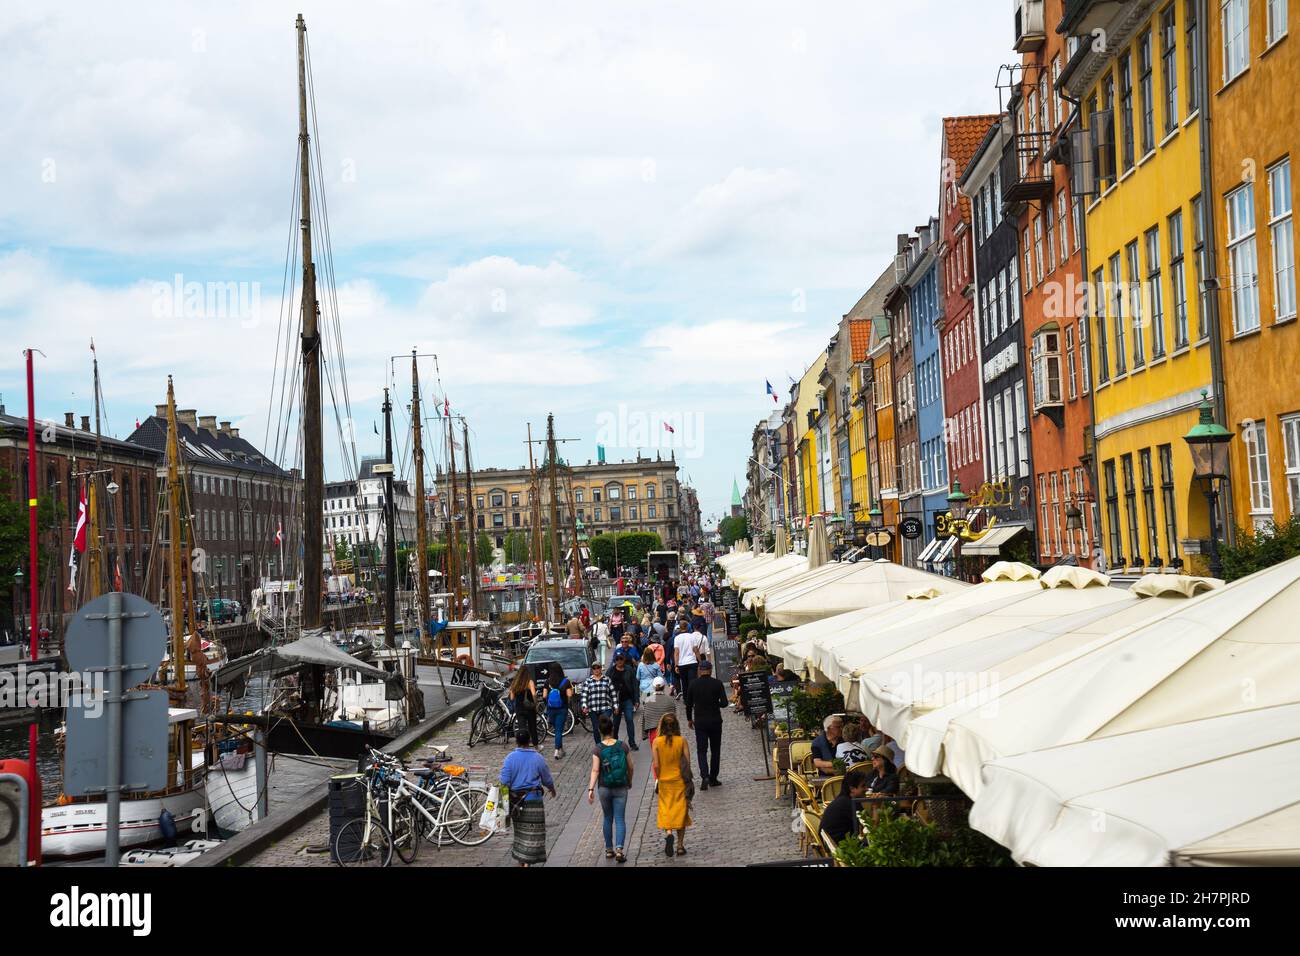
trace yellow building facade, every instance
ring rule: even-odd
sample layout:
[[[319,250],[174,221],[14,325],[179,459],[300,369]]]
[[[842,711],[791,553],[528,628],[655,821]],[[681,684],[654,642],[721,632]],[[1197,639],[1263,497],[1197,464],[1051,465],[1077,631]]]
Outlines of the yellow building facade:
[[[798,487],[804,515],[813,515],[822,510],[821,484],[819,466],[820,456],[823,450],[818,447],[816,423],[818,417],[823,414],[823,397],[819,381],[825,369],[827,357],[823,350],[815,362],[806,370],[798,385],[794,422],[795,432],[800,438],[797,457],[799,464]]]
[[[1242,527],[1267,527],[1273,520],[1284,521],[1300,504],[1300,380],[1296,373],[1300,351],[1300,327],[1297,323],[1292,159],[1300,150],[1300,45],[1288,36],[1287,5],[1265,0],[1231,0],[1209,24],[1209,79],[1212,86],[1212,175],[1217,256],[1219,323],[1223,345],[1227,427],[1232,433],[1232,498],[1235,524]],[[1300,18],[1300,5],[1291,4],[1291,16]]]
[[[1205,209],[1201,198],[1201,120],[1203,24],[1195,23],[1196,3],[1140,1],[1126,4],[1088,3],[1073,5],[1062,27],[1089,49],[1072,57],[1058,87],[1082,104],[1083,124],[1090,131],[1095,191],[1081,198],[1085,223],[1089,321],[1085,375],[1093,386],[1096,484],[1104,566],[1115,572],[1174,566],[1204,570],[1200,540],[1209,537],[1209,521],[1204,496],[1192,477],[1190,454],[1183,437],[1195,423],[1202,390],[1213,395],[1210,315],[1200,299]],[[1025,269],[1031,268],[1029,249],[1022,248]]]

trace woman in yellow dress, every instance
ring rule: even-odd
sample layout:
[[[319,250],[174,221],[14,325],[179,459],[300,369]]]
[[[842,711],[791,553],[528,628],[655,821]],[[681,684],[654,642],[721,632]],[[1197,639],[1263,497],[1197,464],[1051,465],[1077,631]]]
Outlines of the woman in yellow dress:
[[[686,742],[681,735],[679,723],[674,713],[666,713],[660,720],[652,750],[652,765],[658,780],[658,805],[657,826],[665,832],[665,855],[674,856],[674,832],[676,836],[676,856],[686,855],[684,840],[686,828],[692,824],[689,809],[689,803],[694,793],[692,770]]]

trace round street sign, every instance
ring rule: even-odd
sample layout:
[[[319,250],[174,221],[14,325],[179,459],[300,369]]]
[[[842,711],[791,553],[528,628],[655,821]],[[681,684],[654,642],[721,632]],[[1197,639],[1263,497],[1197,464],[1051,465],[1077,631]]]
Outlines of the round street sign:
[[[899,521],[899,534],[904,538],[910,540],[914,540],[920,537],[922,533],[922,524],[919,518],[913,517],[905,517]]]
[[[122,641],[123,687],[129,689],[147,679],[159,666],[167,647],[167,629],[159,610],[145,598],[125,592],[122,596]],[[69,622],[65,635],[65,652],[72,670],[85,671],[106,667],[109,663],[108,628],[109,595],[105,594],[83,606]]]

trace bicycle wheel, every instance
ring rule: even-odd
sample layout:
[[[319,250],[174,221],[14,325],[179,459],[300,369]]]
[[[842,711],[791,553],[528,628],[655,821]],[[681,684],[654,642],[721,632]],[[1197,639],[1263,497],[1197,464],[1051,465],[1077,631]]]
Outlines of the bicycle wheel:
[[[393,822],[392,839],[397,856],[406,864],[413,863],[418,856],[419,846],[422,841],[421,829],[419,823],[421,819],[408,800],[403,800],[400,804],[394,807],[392,813]]]
[[[441,818],[447,831],[457,843],[467,846],[477,846],[486,841],[494,832],[481,826],[480,820],[488,799],[487,787],[481,785],[450,788],[445,792]]]
[[[429,817],[422,813],[416,813],[416,824],[422,838],[439,848],[450,845],[454,842],[452,837],[439,822],[443,799],[437,794],[422,788],[420,795],[416,798],[422,807],[428,812]]]
[[[488,717],[486,709],[479,708],[472,719],[470,731],[467,744],[471,749],[477,740],[481,741],[486,739],[486,729]]]
[[[379,821],[373,818],[359,818],[348,822],[337,834],[334,845],[334,859],[339,866],[376,866],[385,867],[390,865],[393,851],[393,843],[388,831]]]

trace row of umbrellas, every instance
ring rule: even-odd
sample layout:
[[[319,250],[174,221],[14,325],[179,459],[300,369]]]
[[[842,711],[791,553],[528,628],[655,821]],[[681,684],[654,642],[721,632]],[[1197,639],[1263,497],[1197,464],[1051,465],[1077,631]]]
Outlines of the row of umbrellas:
[[[1130,865],[1300,863],[1300,627],[1300,557],[1231,583],[1179,575],[1148,575],[1127,588],[1114,587],[1105,575],[1078,567],[1056,567],[1042,574],[1026,565],[999,562],[975,586],[917,587],[902,595],[885,583],[895,572],[925,573],[885,563],[828,566],[785,577],[770,555],[761,566],[732,553],[722,559],[733,584],[774,623],[782,610],[822,594],[857,603],[850,609],[831,602],[824,613],[769,637],[768,647],[794,669],[807,668],[816,679],[834,683],[870,720],[900,742],[909,768],[920,777],[947,776],[974,800],[970,824],[1010,849],[1016,860],[1037,865]]]

